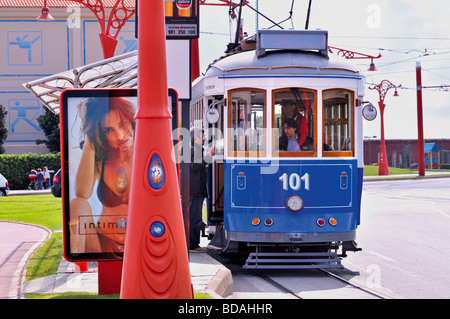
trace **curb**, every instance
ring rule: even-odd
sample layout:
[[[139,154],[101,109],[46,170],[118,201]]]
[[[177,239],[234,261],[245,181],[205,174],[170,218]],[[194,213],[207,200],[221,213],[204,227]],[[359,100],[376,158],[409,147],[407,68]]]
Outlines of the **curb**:
[[[363,181],[365,182],[380,181],[385,181],[404,180],[419,180],[433,178],[450,178],[450,174],[439,174],[433,175],[419,176],[415,174],[406,174],[402,175],[396,175],[374,176],[369,176],[363,177]]]
[[[204,255],[210,260],[211,264],[215,264],[219,269],[217,273],[213,277],[205,289],[208,293],[212,292],[213,298],[215,294],[221,298],[225,298],[229,296],[233,293],[233,283],[232,274],[230,270],[210,256],[206,254]]]

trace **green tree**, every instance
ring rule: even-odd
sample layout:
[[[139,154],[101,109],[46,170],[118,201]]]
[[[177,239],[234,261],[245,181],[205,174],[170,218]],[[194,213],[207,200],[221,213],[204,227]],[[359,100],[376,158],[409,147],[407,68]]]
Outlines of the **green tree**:
[[[45,144],[51,153],[56,153],[60,151],[60,137],[59,120],[59,116],[50,111],[49,109],[44,106],[45,113],[37,118],[37,121],[40,127],[43,131],[47,139],[48,140],[36,140],[36,144]]]
[[[5,152],[5,148],[4,150],[3,144],[6,139],[8,135],[8,131],[6,127],[5,121],[7,113],[6,108],[4,108],[1,104],[0,106],[0,154],[4,154]]]

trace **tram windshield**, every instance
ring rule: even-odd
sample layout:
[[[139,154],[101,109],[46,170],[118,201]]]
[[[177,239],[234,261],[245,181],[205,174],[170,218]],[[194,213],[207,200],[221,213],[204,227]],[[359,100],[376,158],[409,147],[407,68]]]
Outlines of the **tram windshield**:
[[[323,146],[324,156],[353,156],[353,93],[345,90],[327,90],[323,92]]]
[[[230,150],[232,155],[237,156],[263,156],[266,150],[265,139],[266,116],[265,105],[265,98],[266,94],[264,90],[250,89],[241,89],[230,92],[229,132]]]
[[[279,156],[316,156],[315,125],[315,91],[298,88],[288,88],[279,90],[273,91],[273,141],[275,154]]]

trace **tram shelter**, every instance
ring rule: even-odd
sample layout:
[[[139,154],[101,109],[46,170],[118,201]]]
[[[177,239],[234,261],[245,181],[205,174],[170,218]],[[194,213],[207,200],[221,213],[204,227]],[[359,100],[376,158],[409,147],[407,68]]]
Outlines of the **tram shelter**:
[[[424,157],[425,167],[431,169],[433,169],[433,167],[437,167],[440,168],[440,150],[437,144],[435,143],[424,143]]]

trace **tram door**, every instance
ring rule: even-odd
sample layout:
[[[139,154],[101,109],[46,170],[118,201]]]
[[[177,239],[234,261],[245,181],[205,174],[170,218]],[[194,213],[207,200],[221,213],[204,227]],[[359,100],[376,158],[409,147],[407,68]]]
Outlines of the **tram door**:
[[[223,118],[223,96],[215,96],[207,98],[207,107],[205,110],[205,137],[207,141],[207,147],[215,147],[215,156],[213,157],[213,161],[208,167],[208,224],[215,224],[223,222],[224,204],[224,165],[223,161],[224,151],[223,129],[224,131]]]

